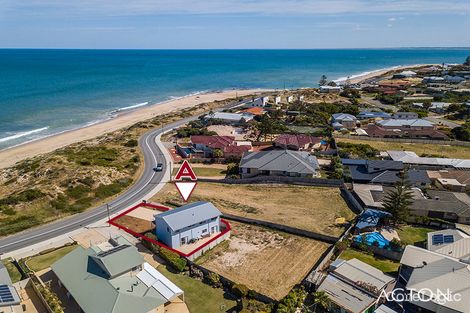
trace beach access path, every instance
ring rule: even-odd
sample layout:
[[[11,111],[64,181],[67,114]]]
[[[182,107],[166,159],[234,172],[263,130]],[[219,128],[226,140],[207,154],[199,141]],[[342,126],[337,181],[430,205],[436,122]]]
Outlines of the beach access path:
[[[113,215],[147,199],[160,190],[165,184],[171,180],[172,161],[171,157],[160,140],[162,134],[198,118],[198,116],[192,116],[172,123],[160,128],[149,131],[139,138],[139,142],[144,158],[144,169],[141,177],[126,191],[113,200],[106,204],[52,223],[47,224],[19,233],[0,239],[0,253],[6,253],[25,248],[29,246],[49,240],[53,238],[66,235],[101,220],[107,220],[108,214]],[[236,101],[214,111],[220,111],[224,109],[235,107],[244,103]],[[164,171],[160,172],[152,171],[156,163],[164,163]],[[226,98],[231,98],[231,96],[226,96]]]

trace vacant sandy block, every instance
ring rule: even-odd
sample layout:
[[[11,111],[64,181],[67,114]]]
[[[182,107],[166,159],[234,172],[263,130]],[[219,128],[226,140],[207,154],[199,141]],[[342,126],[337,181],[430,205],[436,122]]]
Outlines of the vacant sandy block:
[[[237,140],[243,140],[245,134],[242,128],[235,127],[227,125],[212,125],[208,127],[208,131],[212,131],[217,133],[217,135],[222,136],[234,136],[236,141]]]
[[[160,211],[152,209],[141,206],[131,211],[126,214],[126,216],[134,217],[140,219],[146,220],[151,222],[155,220],[154,216],[162,212]]]
[[[144,233],[152,230],[156,227],[155,226],[152,222],[147,220],[127,215],[124,215],[115,220],[114,222],[122,226],[135,232],[143,234]]]
[[[294,286],[302,281],[329,246],[329,244],[301,237],[274,231],[259,227],[240,223],[231,222],[232,228],[232,235],[226,242],[221,244],[200,258],[196,262],[209,269],[237,283],[241,283],[254,290],[274,299],[279,300],[285,296]]]
[[[341,195],[339,188],[294,186],[295,185],[272,185],[268,184],[246,185],[235,185],[198,182],[190,201],[210,201],[223,213],[276,223],[320,233],[331,236],[338,237],[345,231],[344,225],[336,224],[337,218],[342,217],[349,222],[355,217],[355,213],[351,211]],[[179,201],[180,197],[173,185],[169,184],[150,200],[154,202],[167,204]]]

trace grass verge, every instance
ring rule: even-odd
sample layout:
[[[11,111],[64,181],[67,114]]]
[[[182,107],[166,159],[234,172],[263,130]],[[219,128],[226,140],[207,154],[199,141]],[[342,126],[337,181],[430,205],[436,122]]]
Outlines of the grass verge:
[[[345,260],[349,260],[355,258],[376,268],[387,274],[394,275],[398,270],[400,263],[390,260],[386,259],[378,258],[373,255],[367,254],[363,252],[349,248],[341,253],[340,258]]]

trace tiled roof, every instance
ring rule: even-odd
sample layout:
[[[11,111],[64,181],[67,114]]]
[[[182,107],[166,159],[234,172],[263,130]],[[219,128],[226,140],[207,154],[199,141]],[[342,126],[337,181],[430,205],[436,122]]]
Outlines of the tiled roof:
[[[315,144],[321,142],[322,139],[320,137],[316,137],[300,134],[295,135],[291,134],[282,134],[276,138],[275,143],[276,145],[289,146],[294,146],[298,148],[302,147],[308,144]]]
[[[200,135],[191,136],[190,140],[194,144],[200,144],[204,145],[213,149],[222,149],[234,143],[235,137],[231,136],[210,136]]]

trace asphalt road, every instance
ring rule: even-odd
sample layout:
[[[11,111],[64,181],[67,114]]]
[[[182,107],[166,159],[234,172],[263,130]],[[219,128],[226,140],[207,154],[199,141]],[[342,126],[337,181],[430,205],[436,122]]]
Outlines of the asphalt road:
[[[163,179],[167,165],[170,164],[170,160],[165,159],[165,156],[156,143],[156,137],[160,134],[166,131],[183,125],[198,118],[198,115],[180,120],[165,126],[165,127],[152,130],[144,134],[139,140],[139,145],[144,155],[144,168],[142,176],[126,191],[115,199],[109,202],[109,210],[111,215],[128,208],[134,204],[148,198],[155,187]],[[13,251],[66,234],[106,218],[108,214],[106,205],[102,205],[78,214],[13,235],[0,239],[0,254]],[[157,163],[164,163],[165,170],[161,172],[155,172],[153,169]],[[232,103],[216,111],[218,111],[242,104],[243,102]]]

